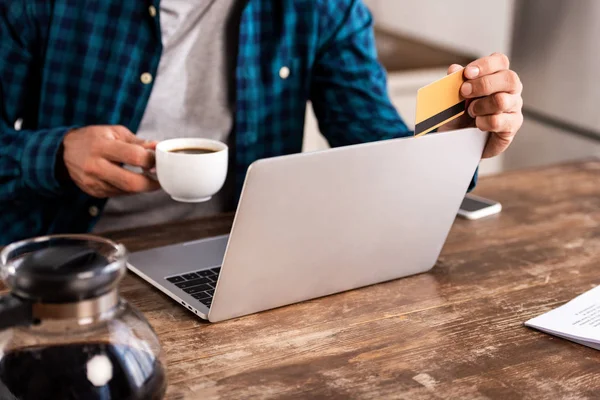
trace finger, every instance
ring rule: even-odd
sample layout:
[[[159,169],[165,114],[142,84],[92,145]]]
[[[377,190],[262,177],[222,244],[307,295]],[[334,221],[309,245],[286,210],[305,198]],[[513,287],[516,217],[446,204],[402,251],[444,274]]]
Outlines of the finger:
[[[475,120],[465,113],[461,116],[443,125],[438,128],[438,132],[444,132],[458,129],[462,129],[471,127],[475,127]]]
[[[117,134],[120,140],[132,144],[143,145],[147,143],[147,141],[138,137],[134,134],[127,128],[121,125],[110,126]]]
[[[522,89],[522,84],[517,74],[513,71],[509,70],[505,70],[492,75],[488,75],[475,79],[467,81],[461,86],[461,95],[466,98],[474,98],[492,95],[492,94],[502,92],[517,94],[521,93]]]
[[[105,193],[105,197],[109,198],[127,195],[128,193],[111,185],[107,183],[106,182]]]
[[[118,166],[106,160],[102,160],[102,172],[99,177],[109,184],[127,193],[137,193],[153,191],[160,188],[160,184],[156,181],[149,178],[143,175],[132,172]]]
[[[510,145],[513,140],[515,135],[514,133],[507,132],[505,133],[492,133],[487,143],[483,153],[482,158],[489,158],[494,157],[500,154],[506,150]]]
[[[458,71],[464,68],[461,65],[457,64],[452,64],[448,69],[447,74],[449,75]]]
[[[102,199],[110,197],[114,197],[127,194],[125,192],[97,178],[89,177],[79,185],[84,192],[93,197],[97,198]]]
[[[98,198],[110,198],[114,197],[127,195],[128,193],[113,186],[105,182],[100,182],[102,183],[101,190],[102,190],[101,195],[102,196]]]
[[[154,151],[159,142],[157,141],[145,141],[142,145],[145,149]]]
[[[148,169],[153,167],[155,164],[155,154],[153,151],[147,150],[142,146],[134,144],[126,143],[119,141],[111,141],[106,143],[101,152],[101,156],[113,162],[127,164],[132,166],[136,166]]]
[[[507,93],[496,93],[496,94],[472,101],[468,109],[468,113],[472,117],[491,115],[505,113],[517,112],[522,107],[522,100],[521,96]]]
[[[500,132],[516,132],[520,127],[523,119],[522,114],[518,113],[511,114],[509,113],[477,117],[476,120],[476,127],[483,131],[502,133]]]
[[[510,61],[506,55],[499,53],[495,53],[489,56],[481,58],[470,63],[465,69],[465,77],[468,79],[474,79],[481,76],[490,75],[503,70],[507,70],[510,65]]]

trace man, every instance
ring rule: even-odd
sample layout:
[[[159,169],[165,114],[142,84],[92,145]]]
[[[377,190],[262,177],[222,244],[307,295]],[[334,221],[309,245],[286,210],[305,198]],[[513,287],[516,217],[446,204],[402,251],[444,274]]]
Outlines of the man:
[[[387,97],[385,72],[376,58],[371,16],[361,0],[161,0],[132,1],[0,0],[0,244],[42,234],[97,231],[159,223],[218,212],[234,206],[248,165],[257,159],[301,151],[306,101],[311,100],[321,131],[333,147],[411,135]],[[186,205],[171,201],[141,170],[154,167],[152,148],[161,139],[188,136],[207,137],[227,142],[232,146],[231,175],[223,192],[209,203]],[[471,126],[494,132],[483,155],[493,157],[506,149],[522,123],[521,83],[504,56],[496,53],[467,65],[462,93],[470,102],[469,115],[440,130]],[[19,131],[14,127],[17,120],[23,121]],[[461,67],[451,65],[449,73]]]

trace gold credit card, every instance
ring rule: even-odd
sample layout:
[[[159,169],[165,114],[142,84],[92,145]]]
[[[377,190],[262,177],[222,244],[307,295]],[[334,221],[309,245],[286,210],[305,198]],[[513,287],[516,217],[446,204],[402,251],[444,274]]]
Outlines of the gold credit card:
[[[460,89],[464,81],[463,73],[464,69],[458,71],[449,75],[418,90],[417,98],[415,136],[421,136],[461,116],[465,113],[465,101],[460,94]]]

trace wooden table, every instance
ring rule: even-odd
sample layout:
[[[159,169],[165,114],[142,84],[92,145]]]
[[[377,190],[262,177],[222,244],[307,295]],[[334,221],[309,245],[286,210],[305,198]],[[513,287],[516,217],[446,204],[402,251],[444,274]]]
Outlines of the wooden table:
[[[432,398],[489,399],[600,399],[600,352],[525,328],[522,323],[567,301],[600,283],[600,159],[586,162],[508,173],[482,179],[475,193],[501,201],[505,210],[498,216],[478,221],[457,220],[435,269],[424,274],[216,324],[203,323],[179,305],[130,274],[122,286],[123,295],[145,313],[162,340],[168,365],[168,399],[304,398],[428,399]],[[231,215],[188,223],[109,234],[135,250],[228,232]]]
[[[312,398],[371,399],[600,399],[600,352],[525,328],[522,323],[567,301],[600,283],[600,159],[586,162],[503,174],[482,179],[476,193],[501,201],[505,210],[498,216],[474,222],[457,219],[436,267],[431,272],[217,324],[204,323],[180,306],[130,273],[121,287],[124,297],[144,312],[163,342],[168,370],[168,399]],[[231,227],[231,215],[197,221],[108,234],[135,250],[224,233]]]

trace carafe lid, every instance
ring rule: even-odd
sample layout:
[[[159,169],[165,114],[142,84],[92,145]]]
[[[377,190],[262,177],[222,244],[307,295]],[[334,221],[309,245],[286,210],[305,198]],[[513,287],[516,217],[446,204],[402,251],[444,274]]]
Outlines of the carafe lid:
[[[115,288],[125,272],[126,252],[124,247],[106,239],[89,235],[56,235],[26,240],[9,245],[0,254],[0,259],[2,264],[1,277],[14,295],[29,301],[44,303],[71,303],[102,296]]]

